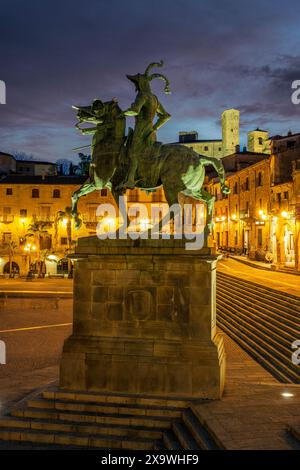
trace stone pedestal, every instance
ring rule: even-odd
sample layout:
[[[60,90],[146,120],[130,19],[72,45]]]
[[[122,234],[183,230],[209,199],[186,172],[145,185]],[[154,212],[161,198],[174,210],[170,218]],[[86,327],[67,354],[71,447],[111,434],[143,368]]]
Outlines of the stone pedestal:
[[[216,333],[215,291],[216,287],[216,267],[218,256],[212,254],[209,248],[196,251],[186,251],[182,240],[100,240],[94,236],[79,239],[75,255],[73,334],[65,341],[60,368],[60,387],[66,389],[128,393],[161,396],[216,399],[221,397],[224,385],[225,369],[225,355],[222,337]]]

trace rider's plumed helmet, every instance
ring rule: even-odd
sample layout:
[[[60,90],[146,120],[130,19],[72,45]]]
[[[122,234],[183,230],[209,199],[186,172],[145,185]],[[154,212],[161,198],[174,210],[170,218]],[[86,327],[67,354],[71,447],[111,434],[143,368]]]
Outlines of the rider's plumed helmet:
[[[162,74],[158,73],[154,73],[150,75],[149,74],[150,70],[154,67],[162,67],[163,65],[163,61],[161,60],[160,62],[156,63],[150,63],[143,74],[130,75],[126,75],[128,79],[134,83],[138,91],[148,91],[149,87],[149,83],[152,79],[157,78],[165,81],[165,86],[164,90],[166,94],[170,94],[169,80]]]

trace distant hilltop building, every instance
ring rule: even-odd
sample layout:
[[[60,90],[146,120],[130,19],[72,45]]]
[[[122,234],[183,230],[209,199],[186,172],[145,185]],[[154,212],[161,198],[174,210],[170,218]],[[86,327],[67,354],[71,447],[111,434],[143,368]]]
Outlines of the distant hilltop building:
[[[179,131],[179,142],[194,149],[198,153],[204,155],[220,158],[231,155],[240,150],[239,128],[240,114],[239,110],[233,109],[223,111],[221,120],[222,124],[222,139],[199,139],[197,131]],[[258,129],[248,132],[248,150],[249,152],[270,154],[270,141],[268,132],[257,128]]]
[[[248,151],[259,153],[263,153],[270,154],[271,150],[271,141],[269,138],[269,132],[258,128],[256,130],[248,132],[248,141],[247,143],[248,147]]]

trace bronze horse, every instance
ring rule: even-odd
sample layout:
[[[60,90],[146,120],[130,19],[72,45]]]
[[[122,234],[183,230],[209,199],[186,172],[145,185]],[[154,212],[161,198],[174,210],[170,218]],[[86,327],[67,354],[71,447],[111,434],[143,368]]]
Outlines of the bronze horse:
[[[125,191],[122,185],[129,171],[131,128],[125,137],[126,119],[116,100],[105,102],[96,99],[91,106],[81,107],[76,107],[78,122],[76,126],[82,134],[93,134],[92,147],[92,161],[90,165],[89,176],[85,183],[72,194],[72,214],[75,220],[75,225],[78,229],[81,223],[78,216],[77,207],[79,198],[93,191],[106,188],[110,189],[117,203],[119,198]],[[179,144],[167,144],[155,143],[139,158],[139,165],[137,170],[138,180],[136,187],[148,191],[153,191],[157,188],[163,186],[166,198],[169,206],[179,202],[177,197],[180,193],[206,203],[207,207],[206,229],[207,233],[211,232],[213,221],[214,196],[203,189],[203,185],[205,177],[205,167],[210,165],[216,170],[220,180],[222,193],[227,194],[231,191],[225,184],[225,172],[222,162],[216,158],[203,156],[198,154],[190,148]],[[80,128],[80,122],[92,123],[95,127]]]

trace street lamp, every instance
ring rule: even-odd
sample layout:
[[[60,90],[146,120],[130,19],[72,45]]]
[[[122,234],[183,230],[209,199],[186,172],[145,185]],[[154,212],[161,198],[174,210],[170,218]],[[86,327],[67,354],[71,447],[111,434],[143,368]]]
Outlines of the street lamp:
[[[27,243],[25,247],[24,246],[24,250],[27,254],[28,253],[29,268],[27,277],[30,278],[32,277],[31,266],[31,253],[35,251],[36,250],[36,246],[31,244],[32,243]]]

